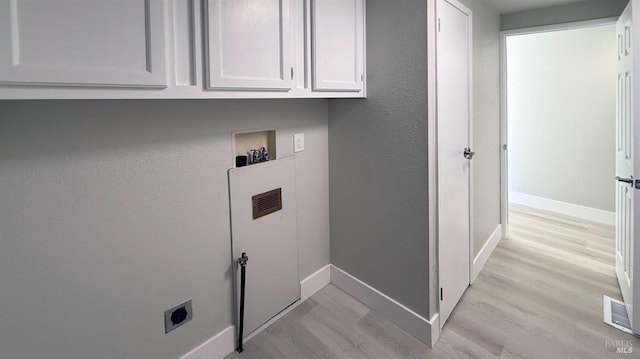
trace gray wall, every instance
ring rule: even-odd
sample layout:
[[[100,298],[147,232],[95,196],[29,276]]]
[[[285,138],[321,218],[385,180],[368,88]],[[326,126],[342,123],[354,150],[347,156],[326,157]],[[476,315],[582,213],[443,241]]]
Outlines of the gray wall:
[[[498,12],[484,2],[476,0],[461,1],[473,11],[473,149],[476,153],[473,159],[473,206],[474,226],[473,230],[474,242],[474,256],[477,255],[501,221],[500,214],[501,207],[500,196],[500,18]]]
[[[426,3],[418,0],[395,2],[380,0],[367,0],[367,47],[368,99],[360,101],[334,100],[329,101],[330,197],[331,215],[331,262],[427,318],[434,314],[429,312],[428,260],[429,256],[427,171],[426,40]],[[476,1],[465,1],[474,13],[474,146],[478,154],[474,162],[474,182],[475,247],[479,250],[500,222],[499,94],[499,14],[490,7]]]
[[[501,30],[507,30],[572,22],[619,16],[630,0],[608,0],[606,1],[598,1],[578,2],[573,4],[563,5],[535,10],[526,11],[502,15],[501,20]]]
[[[0,354],[0,358],[136,358],[177,358],[232,324],[231,271],[227,170],[232,166],[231,131],[277,128],[278,132],[278,155],[292,154],[292,133],[305,132],[305,151],[297,155],[299,258],[301,279],[329,263],[327,100],[210,101],[131,101],[0,101],[0,304]],[[166,336],[163,330],[163,311],[187,298],[193,298],[194,320]]]
[[[424,316],[429,317],[429,294],[428,271],[429,266],[427,168],[427,135],[426,0],[391,1],[385,0],[367,0],[367,84],[368,98],[364,100],[330,100],[329,105],[330,190],[331,222],[331,259],[334,264]]]
[[[617,66],[616,61],[616,35],[615,24],[589,28],[509,37],[507,44],[508,61],[509,143],[509,191],[521,193],[613,212],[615,208],[615,131]]]

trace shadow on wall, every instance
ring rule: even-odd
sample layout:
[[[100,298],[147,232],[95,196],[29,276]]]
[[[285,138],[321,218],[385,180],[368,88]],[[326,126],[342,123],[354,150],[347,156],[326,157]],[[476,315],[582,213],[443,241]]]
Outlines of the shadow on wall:
[[[271,128],[292,107],[304,107],[305,103],[319,100],[269,100],[79,100],[33,101],[0,101],[0,163],[21,158],[79,153],[84,154],[112,150],[132,149],[155,144],[167,145],[195,141],[206,141],[217,146],[226,147],[222,152],[225,156],[214,160],[229,162],[231,132],[258,129],[263,121],[265,128]]]
[[[293,154],[293,133],[305,132],[306,150],[296,156],[296,180],[306,186],[299,196],[298,215],[299,242],[300,278],[306,277],[329,262],[327,100],[106,100],[57,101],[0,101],[0,295],[0,302],[13,310],[0,312],[0,320],[12,325],[0,327],[0,356],[11,358],[90,358],[99,353],[104,357],[175,359],[232,325],[231,270],[228,170],[233,165],[231,132],[275,128],[284,141],[277,152],[283,155]],[[164,332],[163,311],[191,297],[193,301],[193,320],[166,336]]]

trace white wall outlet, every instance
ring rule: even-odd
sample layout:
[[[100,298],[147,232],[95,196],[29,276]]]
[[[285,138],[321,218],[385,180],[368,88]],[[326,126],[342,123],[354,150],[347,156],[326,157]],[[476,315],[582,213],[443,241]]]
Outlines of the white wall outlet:
[[[294,152],[299,152],[304,151],[304,133],[294,134]]]

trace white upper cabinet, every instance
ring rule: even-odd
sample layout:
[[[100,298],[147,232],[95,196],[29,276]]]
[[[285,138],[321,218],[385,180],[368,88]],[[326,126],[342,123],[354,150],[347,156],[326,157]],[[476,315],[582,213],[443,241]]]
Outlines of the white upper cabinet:
[[[358,92],[363,90],[364,70],[364,0],[312,0],[312,57],[313,91],[351,91]]]
[[[0,99],[76,99],[191,98],[361,98],[366,96],[365,59],[365,0],[0,0]]]
[[[164,11],[164,1],[157,0],[0,0],[0,86],[49,86],[64,87],[71,86],[98,87],[166,87]]]
[[[286,91],[291,89],[291,54],[289,49],[290,35],[290,15],[289,0],[206,0],[205,34],[207,47],[205,54],[207,89],[234,90],[265,90]]]

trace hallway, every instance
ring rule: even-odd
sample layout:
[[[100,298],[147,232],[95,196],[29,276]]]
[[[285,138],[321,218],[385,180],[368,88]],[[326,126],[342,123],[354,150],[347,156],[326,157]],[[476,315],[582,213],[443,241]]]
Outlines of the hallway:
[[[500,243],[477,280],[467,292],[444,331],[441,340],[449,336],[448,330],[464,337],[479,350],[504,358],[596,358],[619,357],[614,344],[608,341],[630,340],[636,352],[640,349],[640,340],[617,330],[603,323],[602,312],[603,293],[617,299],[621,298],[614,270],[614,228],[516,205],[510,205],[510,236]]]
[[[510,208],[511,237],[501,242],[473,286],[468,289],[447,323],[435,348],[430,349],[388,321],[331,284],[245,344],[245,353],[232,353],[228,358],[489,358],[619,358],[615,341],[623,341],[622,346],[640,350],[640,340],[611,328],[602,322],[602,294],[620,299],[613,264],[613,228],[515,205]]]

